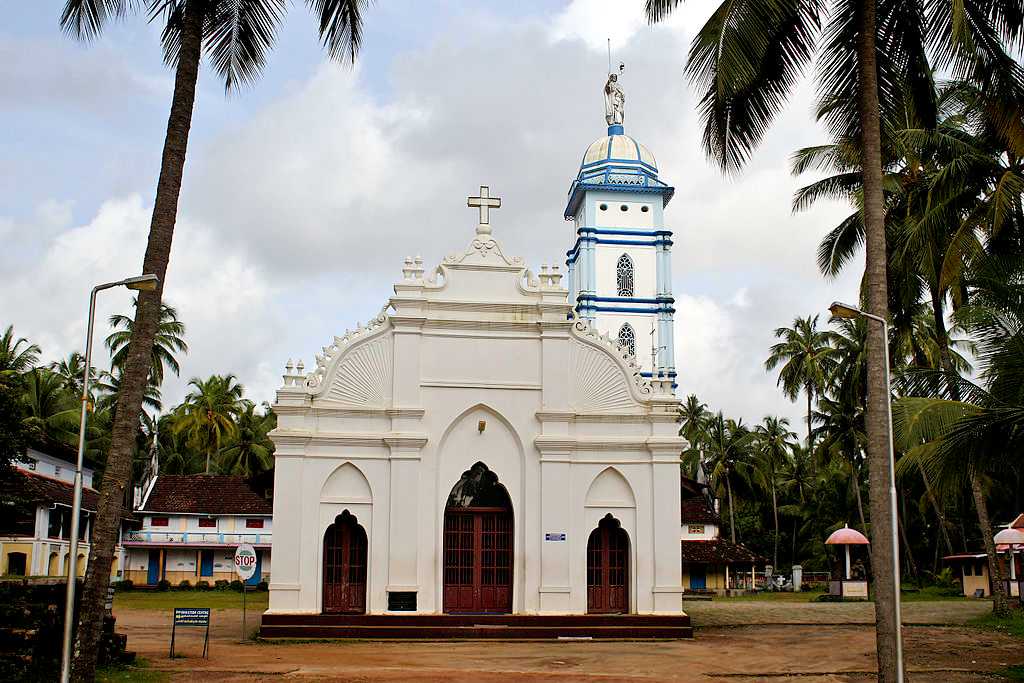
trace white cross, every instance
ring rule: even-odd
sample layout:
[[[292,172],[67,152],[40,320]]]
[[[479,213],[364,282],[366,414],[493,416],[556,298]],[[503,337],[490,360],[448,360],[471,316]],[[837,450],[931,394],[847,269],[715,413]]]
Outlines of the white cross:
[[[489,208],[500,208],[501,204],[500,198],[495,198],[489,197],[489,186],[480,186],[480,192],[479,196],[471,196],[467,198],[467,206],[472,207],[477,207],[479,210],[479,221],[480,225],[485,225],[489,224]]]

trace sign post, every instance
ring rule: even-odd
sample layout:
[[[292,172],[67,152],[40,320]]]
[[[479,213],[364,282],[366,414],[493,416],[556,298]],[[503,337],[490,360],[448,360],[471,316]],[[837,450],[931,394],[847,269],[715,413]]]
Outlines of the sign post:
[[[172,635],[170,645],[169,658],[175,658],[175,649],[174,651],[176,630],[177,626],[188,627],[200,627],[205,626],[206,630],[204,642],[203,653],[204,658],[208,657],[209,630],[210,620],[210,608],[174,608],[172,628]]]
[[[242,623],[242,642],[246,641],[246,583],[254,574],[256,569],[257,559],[255,549],[249,544],[242,544],[237,547],[234,557],[234,562],[235,570],[242,583],[243,608]]]

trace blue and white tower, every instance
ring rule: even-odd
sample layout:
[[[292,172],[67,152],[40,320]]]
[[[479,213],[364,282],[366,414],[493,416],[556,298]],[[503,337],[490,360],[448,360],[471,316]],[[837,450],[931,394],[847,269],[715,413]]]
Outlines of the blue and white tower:
[[[600,332],[618,338],[621,344],[629,349],[646,377],[663,371],[675,380],[674,349],[674,299],[672,295],[671,258],[672,232],[664,226],[664,210],[675,190],[660,179],[655,158],[645,146],[624,133],[621,89],[613,73],[605,87],[607,135],[592,142],[584,155],[577,178],[572,182],[564,217],[574,222],[575,244],[567,253],[569,291],[579,316],[589,321]]]

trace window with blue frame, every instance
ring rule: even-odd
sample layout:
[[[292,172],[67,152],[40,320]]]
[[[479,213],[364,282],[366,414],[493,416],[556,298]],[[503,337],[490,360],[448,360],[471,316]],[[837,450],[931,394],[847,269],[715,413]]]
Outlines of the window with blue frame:
[[[626,254],[622,254],[617,262],[616,269],[617,295],[621,297],[634,297],[634,265],[632,259]]]

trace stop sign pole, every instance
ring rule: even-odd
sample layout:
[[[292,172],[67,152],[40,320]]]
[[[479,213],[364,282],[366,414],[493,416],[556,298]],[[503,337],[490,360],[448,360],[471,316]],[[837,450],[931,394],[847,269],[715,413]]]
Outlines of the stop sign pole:
[[[246,632],[246,582],[255,574],[257,559],[255,549],[249,544],[241,544],[236,549],[234,560],[235,571],[241,580],[242,584],[243,605],[242,626],[242,642],[247,641]]]

